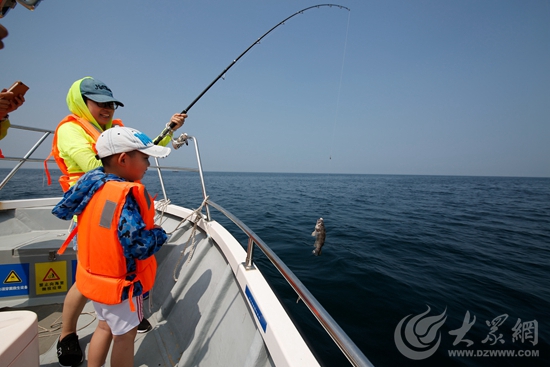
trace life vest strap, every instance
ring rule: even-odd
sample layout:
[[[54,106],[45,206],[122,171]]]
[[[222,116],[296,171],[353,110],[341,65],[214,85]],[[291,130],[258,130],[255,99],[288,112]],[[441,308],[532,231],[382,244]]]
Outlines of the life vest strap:
[[[59,249],[58,248],[57,254],[62,255],[65,251],[68,245],[72,240],[75,236],[77,232],[78,226],[79,225],[75,225],[74,227],[67,238]]]
[[[53,157],[53,154],[50,152],[49,156],[44,160],[44,166],[47,179],[47,184],[48,186],[51,185],[51,176],[48,167],[47,163],[49,159]]]
[[[131,312],[136,312],[135,304],[134,304],[133,300],[134,282],[132,282],[129,288],[129,292],[128,296],[130,308]]]

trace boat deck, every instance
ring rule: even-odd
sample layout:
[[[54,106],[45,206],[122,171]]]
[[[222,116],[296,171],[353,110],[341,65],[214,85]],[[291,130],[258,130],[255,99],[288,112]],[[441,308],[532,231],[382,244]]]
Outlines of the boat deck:
[[[135,364],[141,366],[215,366],[224,365],[257,366],[292,365],[301,366],[317,366],[317,362],[260,273],[257,269],[246,270],[243,265],[246,253],[240,244],[215,221],[207,222],[188,209],[171,206],[163,214],[162,225],[170,235],[169,241],[156,255],[159,266],[155,285],[144,305],[145,313],[153,328],[150,332],[138,335],[135,342]],[[24,208],[17,205],[10,209],[3,202],[0,208],[0,259],[3,268],[13,266],[18,276],[28,287],[28,296],[0,297],[0,308],[28,309],[36,312],[39,320],[40,366],[57,366],[56,343],[59,333],[64,292],[49,293],[42,288],[41,279],[48,280],[50,272],[41,269],[55,270],[67,288],[73,283],[75,252],[69,248],[64,255],[52,257],[67,235],[68,222],[55,219],[50,213],[52,207],[42,205]],[[92,305],[89,301],[78,323],[78,334],[82,349],[86,350],[97,323]],[[198,225],[188,221],[176,229],[186,216],[198,221]],[[28,264],[27,274],[22,274],[19,268],[23,264]]]

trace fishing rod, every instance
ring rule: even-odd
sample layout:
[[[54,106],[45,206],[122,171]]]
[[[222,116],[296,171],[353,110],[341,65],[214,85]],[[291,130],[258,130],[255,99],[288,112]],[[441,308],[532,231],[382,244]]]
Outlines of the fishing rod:
[[[350,9],[344,6],[336,4],[320,4],[311,6],[298,11],[295,13],[289,16],[277,24],[265,33],[259,38],[255,41],[243,52],[235,59],[212,81],[180,114],[186,114],[195,104],[218,80],[224,76],[229,69],[253,47],[257,44],[265,37],[275,29],[293,17],[306,11],[313,8],[318,8],[326,6],[331,7],[336,7],[350,11]],[[164,129],[158,137],[154,140],[154,144],[158,144],[171,130],[175,125],[175,123],[169,123]]]

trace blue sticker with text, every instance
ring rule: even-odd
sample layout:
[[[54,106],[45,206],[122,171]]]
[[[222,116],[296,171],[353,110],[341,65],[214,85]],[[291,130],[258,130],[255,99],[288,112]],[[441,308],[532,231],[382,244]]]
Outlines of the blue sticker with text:
[[[0,265],[0,280],[3,282],[0,286],[0,297],[7,297],[25,295],[29,295],[29,263],[24,263],[22,264],[10,264]]]
[[[264,318],[262,313],[255,300],[248,287],[249,286],[246,286],[245,291],[245,293],[248,299],[257,318],[265,334],[266,331],[267,325],[267,324],[266,320]]]

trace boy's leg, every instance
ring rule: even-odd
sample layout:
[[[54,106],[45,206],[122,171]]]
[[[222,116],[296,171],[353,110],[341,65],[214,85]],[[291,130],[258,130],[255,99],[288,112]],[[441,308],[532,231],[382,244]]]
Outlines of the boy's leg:
[[[129,367],[133,367],[134,357],[134,342],[137,332],[137,326],[123,335],[113,335],[113,348],[111,356],[111,366]]]
[[[80,292],[76,286],[76,284],[73,284],[66,296],[64,301],[62,315],[62,328],[60,336],[56,346],[58,358],[60,366],[75,366],[83,362],[84,356],[76,333],[77,329],[77,321],[87,301],[87,300]]]
[[[77,322],[80,315],[88,299],[82,295],[78,289],[75,282],[68,292],[65,298],[63,306],[62,317],[62,330],[60,336],[60,341],[66,336],[73,333],[76,333],[77,329]]]
[[[113,338],[111,331],[106,321],[100,320],[96,329],[93,335],[89,345],[88,358],[88,367],[100,367],[104,365],[106,360],[107,355],[110,347],[111,341]],[[116,364],[111,366],[117,366]]]
[[[136,308],[135,312],[131,312],[129,299],[115,305],[107,305],[96,302],[93,302],[97,317],[100,322],[103,321],[105,325],[101,324],[103,329],[107,328],[113,341],[113,348],[111,354],[111,366],[122,367],[133,366],[134,354],[134,341],[140,321],[143,316],[142,312],[143,302],[142,296],[136,296],[132,300]],[[98,339],[92,350],[92,343],[95,343],[94,339],[99,331],[99,326],[94,335],[90,344],[88,365],[92,367],[101,366],[101,364],[97,365],[95,363],[104,363],[110,345],[108,344],[104,355],[99,352],[104,346],[99,342],[107,342],[107,340],[102,338],[102,334],[98,334]],[[95,354],[92,359],[92,352]],[[94,364],[90,364],[91,360]]]

